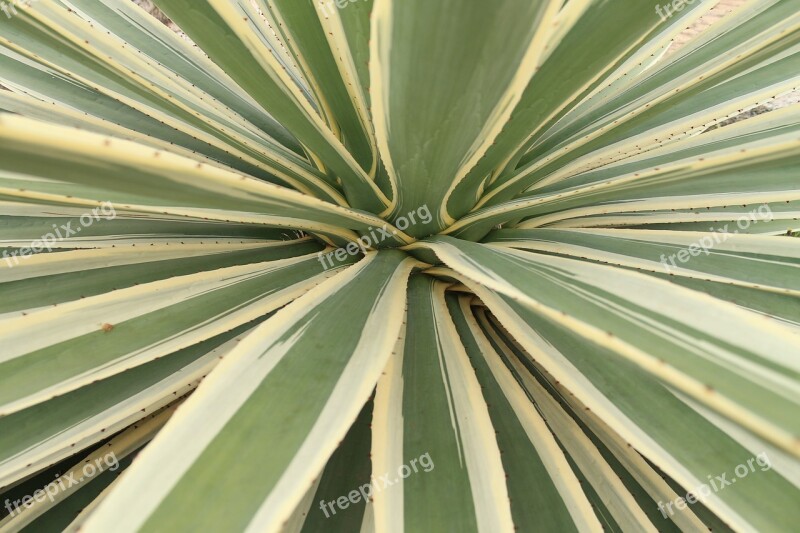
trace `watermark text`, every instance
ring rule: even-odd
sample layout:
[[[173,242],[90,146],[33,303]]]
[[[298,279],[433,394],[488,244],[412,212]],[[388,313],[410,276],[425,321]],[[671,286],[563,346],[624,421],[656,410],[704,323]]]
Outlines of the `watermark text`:
[[[391,474],[387,473],[377,478],[372,477],[369,483],[365,483],[355,490],[350,491],[347,496],[342,496],[334,500],[328,502],[321,500],[319,505],[327,519],[336,514],[337,509],[342,510],[346,509],[352,504],[356,504],[361,501],[367,501],[376,493],[386,489],[407,478],[413,473],[419,472],[419,466],[426,473],[432,471],[435,466],[428,452],[418,458],[410,460],[408,465],[404,464],[398,468],[397,476],[390,480]]]

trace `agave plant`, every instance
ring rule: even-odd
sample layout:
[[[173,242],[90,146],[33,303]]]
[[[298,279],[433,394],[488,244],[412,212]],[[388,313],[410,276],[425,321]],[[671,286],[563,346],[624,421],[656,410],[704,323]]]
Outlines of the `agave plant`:
[[[0,531],[485,531],[794,531],[800,521],[800,245],[785,233],[800,230],[800,105],[719,127],[712,126],[796,88],[800,62],[800,17],[795,0],[748,1],[680,49],[670,45],[678,34],[708,13],[716,1],[673,2],[661,7],[641,0],[160,0],[155,3],[182,32],[173,31],[128,0],[41,0],[13,3],[0,27],[0,148],[0,507]]]

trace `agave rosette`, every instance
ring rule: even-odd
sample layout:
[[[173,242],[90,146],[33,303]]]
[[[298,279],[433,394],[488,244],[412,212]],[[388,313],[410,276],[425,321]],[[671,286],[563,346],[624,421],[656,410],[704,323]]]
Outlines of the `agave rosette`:
[[[790,531],[800,521],[800,245],[784,234],[800,228],[800,105],[712,130],[708,127],[797,87],[800,58],[800,14],[794,0],[747,1],[687,45],[668,53],[673,39],[717,4],[699,0],[662,18],[641,0],[349,0],[156,0],[185,36],[170,30],[131,2],[120,0],[37,0],[0,24],[0,131],[0,415],[0,485],[8,502],[112,450],[121,463],[4,517],[0,531],[402,531],[724,531]],[[689,505],[664,506],[757,456],[770,458],[739,483],[717,487]],[[423,455],[432,467],[399,480],[396,473]],[[347,496],[373,482],[370,495]]]

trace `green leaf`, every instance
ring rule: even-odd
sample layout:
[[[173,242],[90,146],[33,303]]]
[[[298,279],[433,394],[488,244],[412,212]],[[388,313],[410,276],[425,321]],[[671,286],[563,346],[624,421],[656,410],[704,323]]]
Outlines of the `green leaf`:
[[[380,212],[390,207],[390,200],[385,197],[325,123],[302,92],[294,83],[265,43],[258,37],[259,31],[253,27],[262,21],[250,17],[249,10],[236,3],[214,0],[200,4],[186,0],[158,0],[157,4],[221,67],[264,109],[269,109],[277,120],[295,134],[299,141],[323,161],[339,178],[351,205]]]
[[[373,424],[373,471],[386,480],[374,497],[376,530],[430,530],[487,531],[491,529],[508,531],[513,528],[503,465],[486,404],[468,357],[448,312],[444,296],[446,286],[426,277],[414,277],[409,286],[408,317],[404,337],[378,385]]]
[[[800,279],[792,276],[800,266],[800,249],[790,240],[760,236],[721,232],[677,232],[617,229],[603,230],[537,229],[510,229],[493,232],[484,241],[515,248],[556,254],[642,270],[731,284],[796,296],[800,295]]]
[[[454,221],[447,208],[447,199],[453,189],[485,153],[502,129],[534,72],[543,51],[543,43],[549,32],[549,22],[560,2],[545,0],[499,0],[492,2],[474,2],[409,0],[402,3],[376,0],[373,15],[373,30],[370,66],[373,115],[378,141],[389,175],[397,185],[399,198],[394,214],[399,215],[429,203],[438,210],[431,224],[414,226],[410,231],[416,236],[424,236],[439,231]]]
[[[481,330],[472,314],[469,304],[470,297],[457,298],[452,296],[448,298],[448,308],[474,368],[491,416],[506,475],[511,509],[515,527],[527,531],[565,531],[602,530],[578,480],[570,471],[567,460],[544,420],[552,427],[553,421],[547,412],[543,418],[504,363],[502,358]],[[609,492],[620,491],[620,487],[606,487]],[[613,485],[613,479],[605,479],[606,483]],[[642,523],[640,513],[636,517]]]
[[[0,358],[0,413],[7,414],[155,359],[233,329],[279,308],[306,292],[334,272],[326,272],[316,256],[301,256],[296,258],[237,266],[160,280],[66,303],[0,321],[0,333],[8,343]]]
[[[147,450],[119,486],[89,519],[89,529],[111,523],[126,530],[207,528],[275,528],[288,519],[368,399],[399,335],[404,312],[403,297],[407,278],[416,262],[392,251],[369,255],[365,260],[307,293],[271,318],[230,354],[187,402],[180,417],[158,436],[157,446]],[[232,489],[243,496],[224,508],[214,504]],[[341,315],[361,328],[358,336],[341,327]],[[139,494],[146,485],[148,495],[133,505],[125,493]],[[151,487],[152,476],[164,476],[171,482]],[[198,493],[209,503],[197,508]],[[289,406],[292,415],[287,417],[283,409]]]
[[[799,398],[797,391],[800,370],[794,361],[778,355],[800,350],[800,338],[795,331],[768,318],[645,275],[612,267],[540,254],[498,249],[444,237],[430,239],[428,246],[453,269],[465,276],[467,285],[480,296],[494,291],[516,301],[540,316],[574,330],[574,334],[606,348],[650,373],[681,392],[736,422],[793,454],[800,455],[797,437],[800,427],[793,414]]]
[[[798,498],[796,478],[782,468],[778,470],[778,454],[762,445],[743,446],[738,436],[729,435],[705,418],[658,381],[608,349],[581,338],[557,323],[540,317],[506,297],[485,299],[492,311],[527,352],[526,364],[542,369],[552,376],[551,384],[564,391],[563,397],[569,401],[576,413],[583,413],[607,424],[617,435],[623,450],[630,447],[679,482],[683,498],[691,491],[727,525],[735,530],[743,529],[781,531],[791,528],[796,508],[790,503]],[[668,498],[659,496],[656,505],[661,502],[663,519],[677,519],[681,514]],[[723,475],[728,482],[737,477],[734,470],[744,464],[748,471],[734,484],[724,484],[716,478]],[[697,529],[696,525],[686,528],[692,522],[681,522],[684,530]],[[755,463],[758,455],[763,463]],[[766,461],[762,454],[767,451]]]
[[[40,469],[65,458],[81,449],[95,444],[169,404],[195,389],[198,384],[252,329],[253,325],[246,325],[232,331],[156,360],[7,416],[0,418],[2,453],[0,457],[0,486],[8,485]]]

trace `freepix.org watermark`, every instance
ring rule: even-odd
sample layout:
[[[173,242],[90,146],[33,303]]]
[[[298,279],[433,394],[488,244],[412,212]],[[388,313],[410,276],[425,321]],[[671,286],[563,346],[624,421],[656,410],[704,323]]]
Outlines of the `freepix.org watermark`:
[[[766,452],[761,452],[756,456],[749,459],[744,463],[737,465],[734,470],[735,477],[728,479],[728,472],[715,476],[707,475],[709,483],[705,483],[698,486],[693,489],[684,497],[680,497],[666,503],[659,502],[658,506],[664,518],[668,518],[668,511],[670,516],[675,513],[673,506],[679,510],[684,510],[687,506],[687,501],[690,505],[699,501],[703,501],[711,495],[735,483],[749,474],[756,471],[754,463],[759,467],[760,471],[770,470],[772,466],[769,458]]]
[[[80,216],[77,220],[77,224],[73,227],[75,220],[71,220],[65,224],[52,224],[53,231],[44,235],[39,239],[31,242],[30,246],[21,248],[9,254],[5,249],[1,255],[10,269],[19,264],[20,259],[24,259],[45,250],[52,251],[53,246],[58,242],[76,235],[84,228],[92,226],[98,220],[113,220],[116,216],[115,208],[111,202],[104,202],[103,204]]]
[[[710,228],[711,233],[702,237],[698,241],[675,253],[668,256],[665,254],[660,255],[660,261],[667,273],[671,273],[671,268],[678,268],[676,260],[681,263],[686,263],[693,257],[699,256],[702,253],[709,255],[711,249],[724,242],[732,235],[738,234],[740,230],[747,230],[751,225],[760,221],[770,221],[774,220],[774,215],[768,204],[764,204],[746,215],[741,216],[736,222],[738,228],[732,232],[730,231],[730,223],[718,229]]]
[[[15,16],[19,13],[17,8],[23,9],[31,6],[31,5],[38,0],[0,0],[0,10],[5,14],[8,19],[10,19]]]
[[[366,253],[367,249],[396,235],[397,231],[388,232],[386,224],[381,228],[368,228],[368,233],[355,241],[347,244],[347,246],[340,248],[326,254],[318,252],[318,259],[326,270],[334,266],[334,259],[339,262],[345,261],[350,256],[354,256],[360,253]],[[395,226],[402,231],[413,225],[420,223],[426,224],[432,222],[432,216],[427,204],[415,210],[408,213],[404,216],[398,217],[394,222]]]
[[[71,471],[45,486],[44,488],[38,489],[31,494],[16,500],[5,499],[4,506],[10,516],[14,516],[23,510],[31,507],[37,502],[41,503],[48,499],[53,503],[59,494],[73,487],[106,471],[116,471],[120,465],[115,453],[111,452],[102,457],[95,459],[94,462],[87,462],[77,471]],[[78,474],[82,475],[76,479]]]
[[[663,6],[663,13],[662,10],[662,6],[657,4],[655,8],[656,13],[660,16],[662,21],[665,21],[673,16],[676,12],[680,12],[688,5],[694,4],[696,0],[674,0],[669,2]]]
[[[352,4],[356,3],[360,1],[367,1],[365,0],[317,0],[319,5],[320,5],[322,14],[326,17],[330,17],[330,16],[334,11],[334,9],[343,9],[347,7]]]
[[[320,501],[320,508],[327,519],[336,514],[337,509],[342,510],[347,509],[351,504],[355,504],[361,501],[367,501],[376,493],[401,482],[401,480],[407,478],[413,473],[418,473],[420,466],[425,473],[432,471],[435,466],[428,452],[418,458],[411,460],[408,465],[404,464],[399,467],[397,474],[400,478],[389,479],[391,474],[387,473],[378,478],[372,477],[370,483],[366,483],[355,490],[350,491],[347,496],[342,496],[330,502]]]

